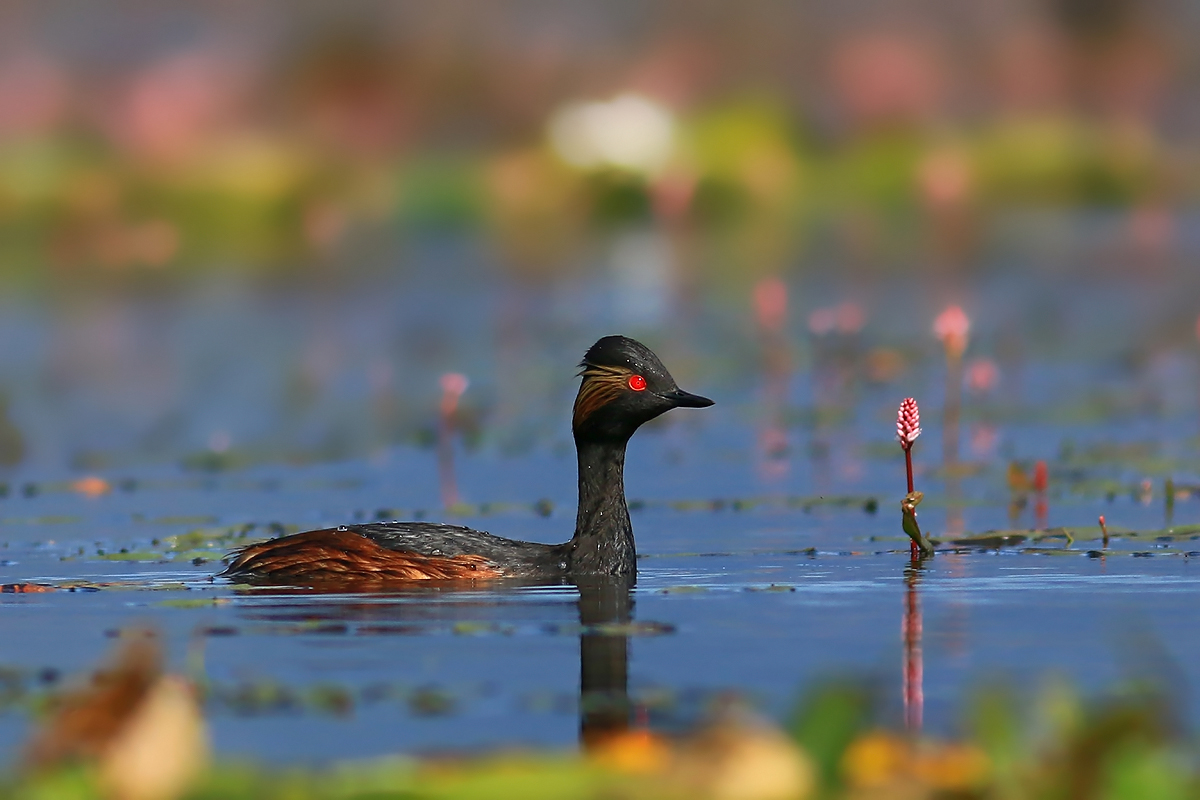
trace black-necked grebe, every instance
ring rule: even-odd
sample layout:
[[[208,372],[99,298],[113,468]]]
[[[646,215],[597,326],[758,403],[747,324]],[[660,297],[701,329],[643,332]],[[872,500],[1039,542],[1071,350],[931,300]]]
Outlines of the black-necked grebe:
[[[624,493],[623,470],[627,442],[640,425],[675,407],[709,407],[714,401],[681,390],[656,355],[644,345],[625,336],[606,336],[590,347],[580,365],[582,380],[573,410],[573,430],[578,456],[578,506],[575,533],[567,543],[551,545],[510,540],[465,527],[425,522],[392,522],[354,525],[300,533],[241,548],[221,576],[273,584],[386,583],[427,579],[546,578],[579,575],[636,575],[635,544]]]

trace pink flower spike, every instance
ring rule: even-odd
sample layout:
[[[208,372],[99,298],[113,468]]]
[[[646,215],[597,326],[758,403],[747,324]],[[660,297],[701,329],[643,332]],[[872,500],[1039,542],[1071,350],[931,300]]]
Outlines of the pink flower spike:
[[[998,365],[991,358],[978,358],[972,360],[966,365],[965,380],[967,387],[973,392],[980,394],[989,392],[998,384],[1000,375]]]
[[[897,438],[903,448],[908,449],[921,433],[918,404],[913,397],[903,399],[899,407],[897,421]]]
[[[769,277],[761,280],[754,287],[753,294],[755,317],[762,328],[773,333],[781,333],[785,326],[787,316],[788,296],[787,285],[779,277]]]
[[[449,417],[455,413],[459,400],[469,385],[469,380],[466,375],[459,373],[445,373],[439,379],[442,395],[440,405],[440,410],[443,417]]]
[[[864,327],[866,320],[866,313],[862,306],[853,301],[847,301],[838,305],[835,310],[837,330],[844,334],[856,334]]]
[[[961,356],[967,347],[970,324],[970,319],[959,305],[950,305],[935,318],[933,330],[938,339],[941,340],[948,353],[957,356]]]
[[[836,326],[837,322],[836,308],[819,308],[810,313],[808,320],[808,326],[810,331],[817,336],[823,336],[832,332]]]
[[[444,373],[439,379],[439,384],[444,394],[454,397],[456,399],[462,395],[466,390],[469,384],[469,380],[465,374],[450,372],[452,373]]]

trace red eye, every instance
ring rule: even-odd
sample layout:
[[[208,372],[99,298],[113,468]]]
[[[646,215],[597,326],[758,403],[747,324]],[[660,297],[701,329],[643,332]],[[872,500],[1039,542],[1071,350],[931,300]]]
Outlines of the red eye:
[[[628,385],[631,390],[639,392],[644,391],[647,387],[647,383],[644,377],[640,375],[632,375],[628,380]]]

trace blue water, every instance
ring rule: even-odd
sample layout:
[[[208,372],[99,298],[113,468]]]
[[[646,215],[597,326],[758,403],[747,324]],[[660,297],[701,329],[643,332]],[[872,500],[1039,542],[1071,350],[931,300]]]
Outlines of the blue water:
[[[738,692],[781,719],[804,692],[822,680],[847,676],[877,685],[884,720],[901,720],[906,597],[920,610],[925,728],[952,732],[971,689],[998,680],[1028,695],[1056,676],[1096,694],[1134,677],[1179,687],[1190,720],[1200,718],[1192,687],[1200,684],[1200,581],[1189,536],[1161,541],[1144,533],[1200,523],[1197,353],[1183,291],[1173,285],[1056,287],[1057,304],[1046,306],[1045,288],[1019,278],[985,280],[964,295],[975,321],[968,358],[991,357],[1001,372],[994,389],[963,395],[957,459],[944,463],[946,365],[928,327],[938,306],[910,290],[793,284],[783,372],[775,372],[749,311],[748,288],[673,298],[657,318],[625,319],[619,290],[594,277],[537,289],[510,285],[498,277],[447,288],[446,277],[419,272],[326,290],[223,284],[159,296],[7,301],[0,366],[9,427],[19,432],[24,452],[2,472],[0,582],[85,583],[94,590],[1,596],[8,646],[0,660],[31,696],[45,689],[45,673],[68,676],[97,664],[122,626],[148,623],[163,632],[171,665],[205,682],[216,751],[286,761],[529,744],[575,747],[580,727],[580,611],[576,588],[487,586],[368,596],[246,592],[212,579],[225,543],[172,562],[162,540],[188,531],[254,524],[251,535],[393,516],[447,519],[511,537],[548,542],[568,538],[574,522],[574,462],[568,424],[577,358],[597,336],[621,329],[652,344],[683,387],[718,400],[711,410],[678,410],[637,435],[630,448],[626,480],[641,559],[630,624],[607,632],[628,647],[626,694],[659,727],[686,726],[723,692]],[[895,408],[906,394],[921,401],[925,432],[914,450],[924,529],[943,540],[994,529],[1073,528],[1078,540],[1042,539],[1014,547],[944,549],[911,580],[897,506],[905,490],[902,454],[892,438]],[[438,458],[438,375],[460,371],[471,379],[451,442],[453,486]],[[868,310],[861,334],[815,337],[804,329],[808,310],[848,298]],[[1032,474],[1034,459],[1047,459],[1051,478],[1041,519],[1033,493],[1017,508],[1006,477],[1010,460]],[[0,712],[0,745],[10,754],[29,730],[26,700]],[[871,354],[886,346],[905,363],[888,381],[870,377]],[[104,478],[113,491],[91,498],[69,485],[85,475]],[[1107,551],[1088,533],[1102,513],[1115,536]],[[152,554],[144,561],[105,561],[122,550]],[[1167,477],[1176,485],[1173,505],[1163,495]]]

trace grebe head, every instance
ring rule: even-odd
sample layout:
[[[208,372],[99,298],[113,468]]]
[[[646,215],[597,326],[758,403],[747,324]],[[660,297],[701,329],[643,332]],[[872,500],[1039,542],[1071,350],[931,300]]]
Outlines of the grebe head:
[[[703,408],[714,404],[712,400],[681,390],[656,355],[642,343],[624,336],[614,335],[601,338],[586,353],[580,365],[582,381],[574,406],[573,429],[576,437],[595,440],[627,440],[640,425],[673,408],[682,407]]]

